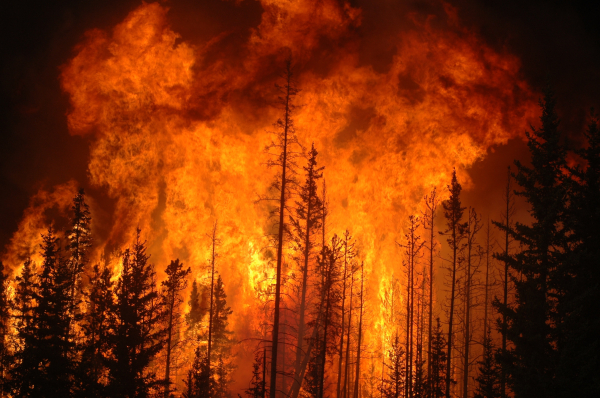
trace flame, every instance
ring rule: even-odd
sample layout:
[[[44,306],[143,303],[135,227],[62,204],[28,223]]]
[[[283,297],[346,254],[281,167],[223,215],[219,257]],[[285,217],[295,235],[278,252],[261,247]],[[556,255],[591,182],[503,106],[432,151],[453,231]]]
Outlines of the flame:
[[[349,229],[356,238],[369,280],[367,296],[380,301],[394,273],[399,276],[402,257],[394,242],[401,238],[408,215],[418,213],[421,200],[434,186],[442,193],[455,166],[463,187],[471,186],[466,170],[494,145],[500,145],[523,132],[538,110],[533,93],[521,76],[518,58],[491,49],[474,33],[461,26],[454,9],[446,5],[448,28],[436,27],[435,18],[412,18],[413,27],[396,36],[396,52],[388,71],[381,72],[360,63],[354,31],[361,25],[361,10],[334,0],[318,1],[262,0],[263,16],[234,60],[214,54],[222,36],[205,43],[184,43],[169,23],[168,10],[157,3],[143,3],[111,31],[90,30],[61,71],[62,88],[70,97],[68,124],[71,134],[90,136],[89,174],[92,185],[105,188],[116,201],[114,224],[106,241],[97,243],[96,251],[129,245],[138,225],[149,241],[152,260],[161,270],[170,259],[179,258],[201,276],[211,247],[207,235],[218,218],[220,240],[218,266],[226,283],[228,300],[234,310],[233,327],[241,340],[260,328],[259,306],[265,281],[273,272],[266,236],[271,228],[268,206],[255,200],[266,193],[274,173],[264,167],[264,149],[279,111],[272,106],[276,95],[272,88],[284,59],[291,54],[296,65],[299,106],[294,116],[299,141],[306,147],[315,142],[328,185],[331,233]],[[65,209],[72,184],[45,198],[45,205],[35,205],[41,193],[33,200],[12,242],[27,242],[29,256],[33,253],[44,209],[54,203]],[[365,341],[381,341],[384,317],[381,305],[365,334]],[[332,52],[318,69],[314,67],[324,42]],[[10,263],[17,263],[25,252],[11,249]]]

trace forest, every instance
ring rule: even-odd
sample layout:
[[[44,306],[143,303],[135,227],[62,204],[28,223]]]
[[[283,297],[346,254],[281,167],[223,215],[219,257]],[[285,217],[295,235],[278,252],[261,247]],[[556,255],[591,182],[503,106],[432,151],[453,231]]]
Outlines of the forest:
[[[319,164],[319,148],[302,146],[294,131],[298,89],[290,60],[277,87],[279,116],[265,151],[265,168],[275,173],[268,192],[257,201],[269,203],[271,232],[269,239],[272,272],[265,273],[258,293],[265,322],[251,338],[240,338],[230,328],[231,307],[225,293],[228,280],[219,269],[228,253],[222,249],[223,232],[217,216],[211,226],[206,264],[185,264],[175,257],[163,266],[165,278],[160,277],[148,251],[146,232],[138,227],[132,244],[93,262],[90,255],[95,239],[91,228],[93,216],[82,188],[71,200],[68,225],[64,230],[48,224],[38,251],[40,262],[28,259],[14,269],[0,264],[0,387],[3,397],[155,397],[218,398],[233,397],[395,398],[600,397],[600,252],[600,125],[592,110],[581,149],[571,151],[562,136],[553,89],[547,88],[540,102],[540,118],[527,134],[531,163],[516,161],[506,172],[504,204],[501,214],[482,214],[463,200],[461,182],[454,170],[443,191],[434,188],[421,199],[421,211],[405,219],[405,234],[394,238],[399,254],[392,279],[381,296],[366,295],[371,270],[352,236],[352,226],[340,232],[331,226],[325,168]],[[247,380],[236,380],[248,386],[243,391],[231,388],[234,369],[246,368]],[[366,325],[380,322],[380,344],[366,337]],[[514,216],[517,200],[525,204],[529,218]],[[252,360],[236,360],[240,345],[250,352]],[[382,307],[383,317],[376,317],[374,308]],[[436,291],[434,283],[443,283],[443,292]]]

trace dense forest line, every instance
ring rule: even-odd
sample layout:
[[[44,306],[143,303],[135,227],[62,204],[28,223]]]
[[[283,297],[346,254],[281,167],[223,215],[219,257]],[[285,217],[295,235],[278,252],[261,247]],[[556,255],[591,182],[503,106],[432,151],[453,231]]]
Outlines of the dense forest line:
[[[583,150],[569,151],[560,130],[554,95],[548,89],[541,103],[541,125],[527,133],[532,165],[517,162],[507,173],[505,209],[491,227],[474,208],[462,206],[461,185],[454,171],[445,192],[432,191],[423,199],[423,214],[408,217],[405,236],[397,240],[402,256],[401,268],[385,293],[384,337],[378,358],[365,348],[365,324],[370,316],[365,292],[369,277],[350,231],[334,235],[328,229],[327,190],[316,147],[302,149],[294,133],[295,88],[291,66],[288,62],[279,100],[282,114],[267,152],[271,157],[267,165],[277,171],[270,196],[261,199],[273,203],[274,278],[262,298],[267,325],[255,340],[240,342],[230,330],[228,318],[232,313],[218,267],[219,247],[219,225],[215,221],[211,236],[211,255],[202,280],[190,279],[191,269],[176,259],[166,266],[166,279],[159,282],[139,228],[134,245],[118,253],[120,267],[112,269],[109,259],[92,265],[88,257],[94,241],[91,231],[91,215],[82,189],[73,199],[69,230],[57,232],[51,225],[43,236],[41,265],[27,259],[12,276],[0,264],[0,364],[2,396],[23,397],[235,397],[395,398],[446,397],[600,397],[599,241],[600,209],[600,134],[597,116],[592,113]],[[235,367],[246,366],[252,374],[245,391],[231,391],[231,375]],[[252,344],[254,363],[237,363],[232,347]],[[521,197],[528,206],[531,221],[514,220],[515,197]],[[495,284],[491,275],[492,261],[501,266],[501,278]],[[449,256],[439,258],[439,237],[447,242]],[[490,235],[492,227],[503,236],[493,251]],[[445,296],[437,295],[434,288],[437,279],[445,281]],[[446,224],[435,225],[440,212]]]

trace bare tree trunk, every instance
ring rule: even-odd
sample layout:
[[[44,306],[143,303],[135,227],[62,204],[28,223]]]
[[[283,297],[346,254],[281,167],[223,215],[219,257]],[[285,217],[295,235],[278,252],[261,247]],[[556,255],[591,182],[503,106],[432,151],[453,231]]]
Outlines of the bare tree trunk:
[[[437,208],[436,188],[434,187],[429,197],[425,198],[426,205],[427,209],[426,213],[425,222],[430,232],[429,243],[430,260],[429,263],[429,282],[428,323],[428,375],[431,375],[432,370],[431,365],[432,320],[433,306],[433,293],[434,279],[433,275],[434,255],[435,244],[434,237],[435,215]],[[428,379],[430,393],[433,390],[431,382],[431,378]]]
[[[360,301],[360,305],[359,307],[360,311],[359,315],[358,336],[357,350],[356,371],[354,391],[353,398],[358,398],[359,394],[360,363],[361,354],[362,326],[363,314],[364,300],[363,296],[364,276],[364,263],[361,263],[361,280]]]
[[[169,316],[167,334],[167,345],[166,349],[167,357],[166,355],[165,377],[164,398],[169,398],[170,390],[170,373],[171,351],[172,332],[173,326],[173,312],[175,301],[175,297],[176,292],[173,289],[173,293],[169,299]]]
[[[289,59],[286,64],[285,108],[285,117],[283,123],[283,147],[282,162],[281,166],[282,170],[281,179],[279,209],[279,224],[277,254],[276,283],[276,287],[274,309],[274,316],[272,336],[271,370],[270,379],[270,398],[276,398],[277,384],[277,365],[279,338],[280,301],[281,287],[281,275],[283,252],[284,222],[284,218],[286,199],[286,195],[288,148],[288,132],[290,125],[290,101],[292,93],[291,82],[292,75],[291,70],[291,62]]]
[[[509,264],[507,258],[509,254],[510,236],[509,237],[510,219],[512,210],[511,199],[512,198],[511,191],[511,176],[510,167],[509,165],[507,176],[506,196],[505,197],[506,202],[505,227],[505,242],[504,259],[505,257],[504,265],[503,304],[506,308],[508,301],[508,290]],[[506,339],[507,323],[506,315],[502,314],[502,336],[501,351],[504,356],[506,354],[507,338]],[[506,398],[506,374],[505,367],[501,366],[501,378],[500,382],[501,386],[501,397]]]
[[[347,395],[349,387],[348,374],[349,376],[350,351],[350,337],[352,321],[352,307],[353,289],[354,275],[351,268],[350,276],[351,278],[351,286],[349,304],[349,316],[347,332],[346,353],[345,367],[344,374],[344,379],[342,393],[343,398],[345,398],[350,395]],[[342,333],[343,335],[343,328]]]
[[[290,398],[297,398],[299,394],[304,377],[305,372],[317,337],[319,325],[321,318],[323,305],[325,304],[325,290],[321,294],[321,299],[317,318],[311,338],[309,341],[307,349],[299,369],[299,371],[295,377],[287,396]],[[321,225],[322,229],[322,248],[325,248],[326,226],[326,184],[324,179],[323,184],[323,189],[322,194],[323,200],[322,204],[323,206],[321,215],[322,219]],[[322,278],[322,283],[324,286],[324,281]]]
[[[488,300],[489,286],[489,268],[490,260],[489,262],[490,244],[490,228],[489,217],[488,219],[486,235],[486,270],[485,283],[484,306],[484,321],[483,336],[482,343],[487,338],[488,316],[488,304],[489,298]]]
[[[336,397],[340,398],[340,392],[342,376],[343,349],[344,343],[344,333],[343,333],[345,326],[345,306],[346,288],[347,268],[348,264],[347,260],[347,254],[348,238],[346,235],[345,240],[344,269],[342,284],[342,294],[341,317],[342,321],[341,324],[341,328],[342,332],[340,338],[339,354],[338,369],[338,373],[337,390]]]
[[[216,249],[215,247],[217,242],[216,233],[217,235],[217,222],[215,222],[212,232],[211,239],[212,243],[211,266],[211,283],[210,296],[209,319],[209,327],[207,347],[207,358],[209,373],[210,374],[211,361],[212,339],[213,324],[214,298],[214,279],[215,271]]]
[[[472,218],[471,213],[472,209],[469,208],[468,226],[467,265],[465,283],[465,321],[464,344],[463,373],[463,398],[467,398],[468,394],[469,359],[470,335],[470,310],[471,305],[470,301],[471,277],[471,258],[473,241],[472,235],[473,231]]]
[[[446,398],[450,398],[451,369],[453,328],[453,321],[455,298],[456,273],[457,263],[457,245],[455,244],[452,249],[453,249],[453,261],[452,265],[451,290],[449,318],[448,339],[447,350],[446,388],[445,394]],[[456,242],[456,232],[454,229],[453,234],[453,238]]]

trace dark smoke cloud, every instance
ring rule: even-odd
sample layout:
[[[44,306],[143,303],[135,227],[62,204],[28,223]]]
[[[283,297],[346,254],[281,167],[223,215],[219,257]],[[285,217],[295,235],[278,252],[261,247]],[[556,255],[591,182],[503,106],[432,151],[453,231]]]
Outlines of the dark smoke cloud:
[[[0,247],[4,246],[15,229],[30,196],[42,185],[49,187],[73,179],[77,180],[110,208],[110,202],[103,194],[86,185],[86,167],[88,155],[88,138],[70,136],[66,125],[67,97],[61,92],[58,79],[59,69],[73,54],[73,49],[89,28],[110,29],[139,5],[140,1],[106,0],[102,2],[72,1],[49,2],[35,1],[5,1],[0,8],[0,188]],[[522,59],[524,76],[534,89],[540,91],[548,81],[557,89],[564,128],[576,145],[590,105],[598,107],[600,79],[600,2],[564,0],[547,1],[489,0],[451,0],[449,5],[456,8],[463,24],[474,30],[497,50],[510,52]],[[169,16],[174,30],[181,34],[183,40],[199,44],[220,35],[220,43],[209,51],[203,62],[209,64],[212,58],[233,58],[250,33],[250,29],[260,23],[261,7],[257,1],[183,1],[174,0],[165,3],[170,9]],[[354,0],[350,4],[362,9],[362,23],[350,33],[349,42],[357,39],[361,63],[381,72],[388,70],[396,50],[397,38],[401,32],[414,26],[414,21],[430,17],[433,24],[447,28],[445,9],[448,5],[437,1]],[[472,169],[473,180],[483,190],[472,193],[474,202],[502,191],[502,184],[490,185],[484,182],[498,180],[484,177],[491,172],[503,177],[505,168],[517,156],[526,156],[526,149],[521,142],[511,141],[507,146],[498,150]],[[327,73],[328,46],[340,44],[323,42],[322,47],[305,67],[316,73]]]

